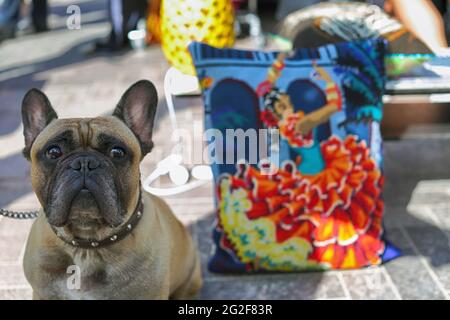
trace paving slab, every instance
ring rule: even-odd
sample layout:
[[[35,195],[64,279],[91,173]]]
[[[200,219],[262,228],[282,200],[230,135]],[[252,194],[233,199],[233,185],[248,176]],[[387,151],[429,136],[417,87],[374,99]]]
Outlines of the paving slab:
[[[402,250],[403,256],[395,260],[388,262],[384,266],[394,286],[402,299],[442,299],[446,298],[446,293],[442,291],[442,284],[434,276],[434,270],[428,265],[426,260],[415,247],[407,231],[401,227],[399,228],[391,229],[389,233],[389,238],[396,246]]]
[[[210,279],[206,278],[206,282],[201,293],[200,298],[227,299],[256,299],[265,300],[270,299],[279,300],[334,299],[344,299],[348,298],[336,274],[317,273],[287,274],[274,275],[232,276],[218,276]]]

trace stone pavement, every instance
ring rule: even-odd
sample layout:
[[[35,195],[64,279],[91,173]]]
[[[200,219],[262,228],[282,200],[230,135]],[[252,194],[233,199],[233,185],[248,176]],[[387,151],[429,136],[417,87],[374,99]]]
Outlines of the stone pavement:
[[[207,185],[187,193],[166,199],[179,218],[190,227],[201,253],[204,270],[205,283],[200,297],[207,299],[448,299],[450,294],[450,139],[444,135],[431,138],[419,138],[385,142],[386,176],[386,211],[385,226],[390,240],[404,251],[404,256],[381,267],[352,271],[334,271],[319,273],[257,275],[238,276],[213,274],[207,271],[206,264],[212,251],[211,230],[214,220],[212,185]],[[130,52],[114,55],[93,55],[88,53],[92,40],[107,33],[105,1],[78,1],[86,20],[80,31],[64,29],[65,8],[69,1],[53,1],[51,21],[56,30],[38,35],[30,35],[0,43],[0,206],[20,210],[34,210],[39,206],[29,183],[29,166],[21,154],[23,143],[20,120],[20,102],[25,92],[32,87],[38,87],[47,93],[60,116],[91,116],[110,113],[124,90],[133,82],[142,78],[152,79],[161,95],[155,130],[155,150],[141,163],[144,177],[153,170],[157,161],[168,155],[173,145],[168,138],[171,132],[163,95],[163,78],[167,65],[158,46],[139,52]],[[0,218],[0,299],[29,299],[32,291],[23,276],[21,264],[24,246],[31,223]],[[199,98],[176,99],[177,113],[180,127],[192,130],[192,122],[203,120]]]

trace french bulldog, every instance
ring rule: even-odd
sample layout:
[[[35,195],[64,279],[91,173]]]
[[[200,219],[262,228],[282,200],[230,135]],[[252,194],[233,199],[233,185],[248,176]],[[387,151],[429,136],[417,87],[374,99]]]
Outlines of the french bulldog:
[[[157,105],[157,91],[150,81],[141,80],[133,85],[124,93],[112,115],[93,118],[77,118],[59,119],[45,94],[37,89],[30,90],[25,96],[22,103],[22,113],[25,143],[24,155],[30,161],[32,186],[41,205],[40,214],[32,226],[28,239],[24,256],[24,273],[33,290],[33,299],[189,299],[195,297],[202,284],[199,256],[188,232],[163,200],[142,191],[140,181],[140,163],[144,156],[153,149],[152,132]]]

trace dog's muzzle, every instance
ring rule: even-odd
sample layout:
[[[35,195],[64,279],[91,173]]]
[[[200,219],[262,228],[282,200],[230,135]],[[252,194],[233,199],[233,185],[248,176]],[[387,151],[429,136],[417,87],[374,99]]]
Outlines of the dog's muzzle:
[[[80,153],[67,156],[59,162],[55,170],[56,174],[50,179],[49,186],[49,195],[44,209],[46,213],[49,223],[57,227],[61,227],[67,223],[75,199],[81,199],[80,195],[88,193],[93,197],[95,201],[87,202],[90,207],[81,209],[88,211],[98,211],[103,219],[110,225],[115,227],[122,223],[124,214],[121,209],[120,201],[118,199],[117,185],[115,179],[114,166],[109,159],[99,154],[83,153]]]

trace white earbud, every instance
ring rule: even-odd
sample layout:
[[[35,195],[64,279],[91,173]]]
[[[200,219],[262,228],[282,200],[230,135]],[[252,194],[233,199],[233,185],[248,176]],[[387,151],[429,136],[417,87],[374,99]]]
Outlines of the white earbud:
[[[170,170],[169,172],[169,176],[171,180],[175,185],[180,186],[186,184],[189,179],[189,172],[184,166],[180,165],[173,165]]]
[[[191,173],[193,177],[199,180],[208,180],[208,181],[213,179],[212,171],[210,167],[206,165],[197,165],[192,168]]]

